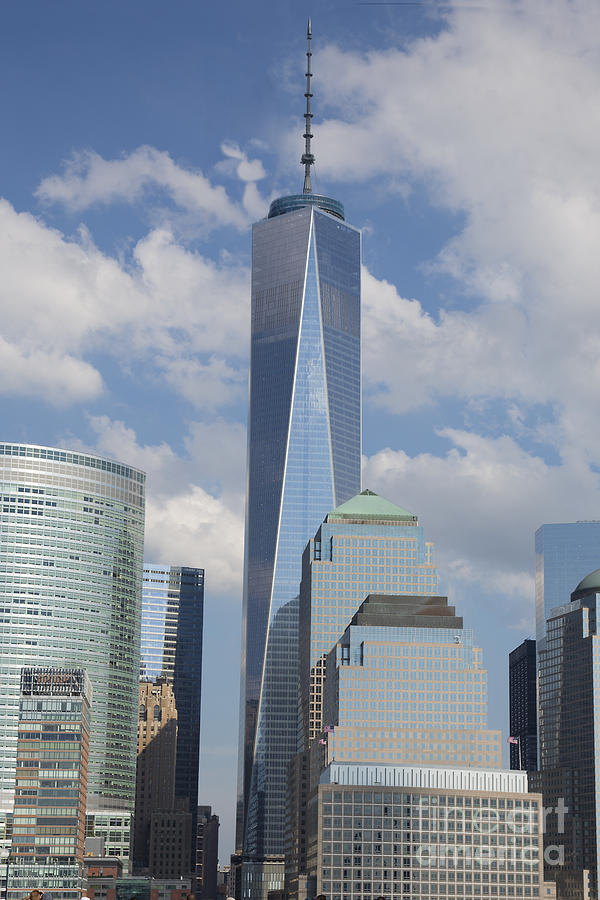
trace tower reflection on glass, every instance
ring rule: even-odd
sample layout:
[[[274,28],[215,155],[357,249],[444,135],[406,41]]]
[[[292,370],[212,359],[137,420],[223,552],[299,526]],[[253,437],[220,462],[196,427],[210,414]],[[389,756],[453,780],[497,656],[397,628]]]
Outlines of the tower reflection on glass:
[[[287,763],[297,750],[298,630],[298,597],[303,549],[327,513],[360,491],[361,418],[360,357],[360,232],[346,223],[341,202],[312,192],[311,171],[315,159],[311,151],[311,26],[308,32],[303,193],[275,199],[266,218],[253,226],[251,357],[242,653],[237,847],[244,857],[243,897],[255,896],[283,886],[283,846]]]

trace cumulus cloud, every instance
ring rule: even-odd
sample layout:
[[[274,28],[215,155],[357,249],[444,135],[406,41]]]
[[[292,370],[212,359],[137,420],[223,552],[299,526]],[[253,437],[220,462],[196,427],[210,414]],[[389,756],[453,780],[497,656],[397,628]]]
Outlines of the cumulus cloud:
[[[549,404],[555,417],[552,441],[563,445],[580,443],[583,428],[593,428],[586,441],[590,460],[599,461],[595,410],[600,369],[600,326],[596,310],[600,275],[600,176],[596,162],[600,153],[600,63],[592,43],[600,25],[600,6],[591,0],[518,0],[512,3],[491,4],[475,13],[451,2],[440,33],[410,42],[405,48],[356,54],[332,47],[320,54],[323,90],[331,117],[319,127],[319,167],[329,179],[372,179],[424,187],[433,205],[453,211],[461,223],[431,265],[434,272],[454,279],[452,306],[428,316],[417,301],[403,298],[401,288],[365,276],[366,374],[386,408],[400,412],[443,396],[512,398],[526,404]],[[402,373],[387,364],[397,340]]]
[[[127,462],[144,470],[147,475],[147,491],[145,557],[148,562],[206,567],[209,572],[207,586],[211,594],[232,598],[237,604],[241,597],[241,572],[243,553],[243,528],[244,506],[242,489],[244,460],[245,432],[242,426],[218,421],[210,424],[198,423],[192,425],[185,441],[186,453],[179,454],[166,442],[147,445],[140,444],[134,431],[121,422],[101,416],[89,419],[96,437],[94,449],[98,452]]]
[[[531,611],[533,594],[533,534],[544,522],[565,521],[597,517],[600,497],[598,475],[592,471],[581,454],[573,454],[562,464],[550,465],[541,458],[525,450],[508,436],[493,439],[461,430],[446,428],[439,433],[451,444],[445,457],[423,452],[412,457],[400,450],[383,449],[364,461],[363,483],[418,515],[429,539],[435,541],[438,561],[449,584],[480,587],[489,595],[505,595],[508,615],[520,614],[524,604]]]
[[[246,213],[230,199],[224,187],[212,184],[202,172],[185,168],[175,163],[168,153],[149,146],[142,146],[119,159],[106,160],[92,150],[76,153],[65,164],[63,174],[49,176],[42,181],[36,193],[39,199],[47,203],[60,203],[73,212],[81,211],[91,206],[118,201],[132,203],[148,198],[150,191],[162,191],[177,207],[197,215],[205,225],[247,227],[248,221]]]
[[[143,364],[150,376],[166,380],[176,391],[200,408],[213,410],[238,398],[245,385],[248,318],[248,270],[229,258],[215,262],[179,244],[167,229],[154,229],[134,246],[130,261],[122,262],[99,251],[84,228],[73,240],[27,213],[18,213],[8,202],[0,200],[0,265],[3,275],[0,287],[0,303],[3,313],[3,335],[0,344],[0,393],[36,396],[60,404],[92,399],[103,390],[103,379],[90,358],[96,350],[109,353],[124,365]]]

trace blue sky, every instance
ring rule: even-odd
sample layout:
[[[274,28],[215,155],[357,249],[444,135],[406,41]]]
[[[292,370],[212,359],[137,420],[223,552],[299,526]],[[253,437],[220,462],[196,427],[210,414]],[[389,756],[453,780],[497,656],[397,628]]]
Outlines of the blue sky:
[[[315,189],[343,200],[349,221],[363,229],[364,484],[417,513],[436,549],[442,585],[478,636],[490,672],[491,722],[506,734],[507,652],[533,631],[533,532],[540,523],[598,517],[600,326],[598,312],[600,273],[600,53],[600,8],[594,0],[511,0],[412,5],[323,2],[316,8],[274,1],[216,3],[62,2],[3,3],[0,13],[0,174],[0,305],[0,377],[5,439],[88,448],[139,466],[148,472],[147,561],[205,566],[207,582],[201,802],[212,804],[222,820],[221,862],[232,849],[237,735],[249,300],[250,223],[265,214],[270,198],[299,190],[306,15],[313,19]]]

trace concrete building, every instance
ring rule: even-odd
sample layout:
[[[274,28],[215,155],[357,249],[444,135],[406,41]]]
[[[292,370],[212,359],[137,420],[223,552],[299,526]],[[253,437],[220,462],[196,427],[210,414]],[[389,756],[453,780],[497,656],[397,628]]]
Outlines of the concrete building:
[[[8,851],[4,822],[12,815],[17,744],[21,668],[29,665],[85,668],[93,689],[94,714],[91,720],[87,810],[89,834],[105,834],[111,854],[116,852],[128,864],[135,789],[136,740],[143,538],[144,534],[145,474],[129,466],[91,454],[31,445],[0,443],[0,605],[3,610],[0,625],[0,836],[5,835],[1,850]],[[120,827],[109,825],[119,819]]]
[[[324,516],[360,490],[361,440],[360,330],[360,232],[345,221],[342,203],[311,191],[310,170],[314,158],[310,150],[310,108],[306,112],[304,192],[272,201],[267,218],[254,225],[252,243],[252,289],[247,498],[245,544],[239,765],[236,850],[243,855],[241,897],[267,900],[268,891],[283,889],[286,775],[288,761],[297,753],[298,601],[302,552]],[[306,99],[310,105],[310,34]]]
[[[149,851],[149,869],[155,879],[190,878],[194,875],[190,863],[190,847],[192,843],[192,815],[187,808],[187,802],[183,800],[175,800],[175,808],[152,811],[151,821]]]
[[[326,657],[367,595],[371,593],[392,594],[433,595],[437,590],[437,573],[433,560],[433,545],[425,540],[424,532],[415,515],[367,489],[327,514],[315,536],[308,544],[303,555],[300,595],[300,693],[304,749],[308,748],[322,728],[324,665]]]
[[[142,681],[139,685],[139,698],[135,817],[134,823],[133,866],[136,873],[157,874],[149,870],[150,860],[150,838],[152,814],[159,810],[173,810],[175,802],[175,774],[178,731],[178,717],[172,685],[165,679],[159,678],[154,682]]]
[[[324,893],[329,900],[370,900],[374,897],[427,900],[515,900],[538,900],[541,895],[542,861],[541,796],[528,793],[526,773],[479,769],[347,763],[332,763],[323,771],[309,811],[311,841],[309,847],[309,871],[313,874],[313,892]]]
[[[21,674],[12,846],[8,871],[7,897],[11,900],[19,900],[31,890],[31,885],[41,885],[59,900],[78,900],[84,885],[84,848],[90,718],[91,685],[84,670],[50,667],[24,667]]]
[[[509,733],[518,743],[510,743],[510,768],[532,771],[538,768],[537,715],[537,672],[536,641],[527,639],[509,654]]]

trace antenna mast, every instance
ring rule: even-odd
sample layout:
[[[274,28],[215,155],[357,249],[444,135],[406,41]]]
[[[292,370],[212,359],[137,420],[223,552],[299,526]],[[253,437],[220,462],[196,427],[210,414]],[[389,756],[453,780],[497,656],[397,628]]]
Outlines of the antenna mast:
[[[303,193],[308,194],[312,193],[310,173],[310,166],[314,164],[314,156],[311,151],[311,139],[313,136],[311,132],[311,121],[312,117],[311,108],[311,99],[313,95],[311,91],[311,80],[312,76],[311,67],[311,40],[312,36],[311,27],[311,21],[309,17],[307,29],[307,52],[306,91],[304,95],[306,99],[306,110],[304,115],[305,121],[305,132],[303,136],[305,140],[305,151],[301,158],[301,163],[305,169]]]

